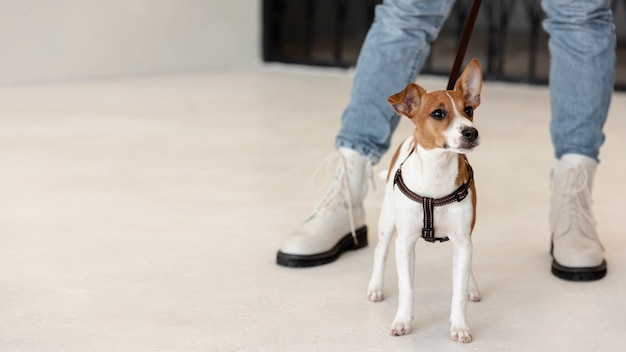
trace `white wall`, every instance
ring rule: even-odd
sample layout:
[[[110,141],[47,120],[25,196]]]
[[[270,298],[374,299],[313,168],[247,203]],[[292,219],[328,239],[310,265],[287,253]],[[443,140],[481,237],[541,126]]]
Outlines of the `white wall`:
[[[173,72],[199,71],[240,67],[251,67],[260,64],[261,16],[261,0],[0,0],[0,84],[6,84],[61,81]]]

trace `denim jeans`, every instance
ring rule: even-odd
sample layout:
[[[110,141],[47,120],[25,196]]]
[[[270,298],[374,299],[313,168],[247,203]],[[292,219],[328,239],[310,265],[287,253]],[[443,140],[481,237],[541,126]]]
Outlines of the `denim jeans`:
[[[610,5],[610,0],[542,0],[542,6],[548,16],[544,23],[544,29],[550,34],[549,47],[551,58],[550,73],[551,115],[550,130],[556,158],[560,158],[565,153],[582,154],[598,160],[599,150],[604,141],[603,126],[606,120],[614,84],[615,70],[615,55],[616,37]]]
[[[550,35],[551,69],[550,78],[552,110],[551,131],[556,157],[560,158],[563,153],[574,153],[586,155],[597,160],[599,149],[605,139],[602,130],[606,118],[614,82],[615,68],[615,32],[609,0],[543,0],[543,7],[548,16],[543,26]],[[392,135],[400,119],[386,101],[389,96],[400,91],[417,77],[430,51],[430,44],[436,39],[454,4],[454,0],[386,0],[376,8],[374,21],[366,37],[358,59],[350,100],[342,116],[341,128],[336,138],[335,147],[346,147],[356,150],[375,164],[389,148]]]

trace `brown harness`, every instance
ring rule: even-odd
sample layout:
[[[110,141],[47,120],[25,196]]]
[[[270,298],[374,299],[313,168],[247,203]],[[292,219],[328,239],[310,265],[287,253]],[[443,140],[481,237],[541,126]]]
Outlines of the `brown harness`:
[[[471,184],[473,181],[473,169],[465,157],[464,157],[467,167],[469,175],[468,180],[459,187],[450,195],[436,199],[420,196],[409,189],[404,182],[402,176],[401,169],[404,162],[399,167],[394,177],[394,186],[398,186],[398,189],[408,198],[423,205],[423,210],[424,216],[423,221],[422,238],[431,243],[438,241],[442,243],[450,239],[447,237],[435,237],[434,228],[434,206],[442,206],[456,202],[460,202],[468,195]]]

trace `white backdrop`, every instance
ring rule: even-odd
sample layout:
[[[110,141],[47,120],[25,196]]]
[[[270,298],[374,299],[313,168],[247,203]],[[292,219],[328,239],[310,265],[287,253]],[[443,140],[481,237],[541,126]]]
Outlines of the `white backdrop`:
[[[12,0],[0,0],[0,84],[14,84],[48,82],[197,71],[257,66],[261,61],[260,46],[261,0]]]

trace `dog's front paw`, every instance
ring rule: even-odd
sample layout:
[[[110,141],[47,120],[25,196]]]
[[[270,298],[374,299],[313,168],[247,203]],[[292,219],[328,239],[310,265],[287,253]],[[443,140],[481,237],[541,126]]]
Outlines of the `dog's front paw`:
[[[450,336],[453,341],[455,341],[463,343],[468,343],[472,341],[472,338],[471,333],[469,327],[465,326],[456,326],[452,325],[450,329]]]
[[[378,288],[380,287],[376,288],[369,288],[368,291],[368,299],[373,302],[378,302],[383,300],[384,298],[383,292],[382,288]]]
[[[394,336],[401,336],[409,334],[411,330],[411,320],[409,319],[402,320],[396,319],[392,324],[390,334]]]

